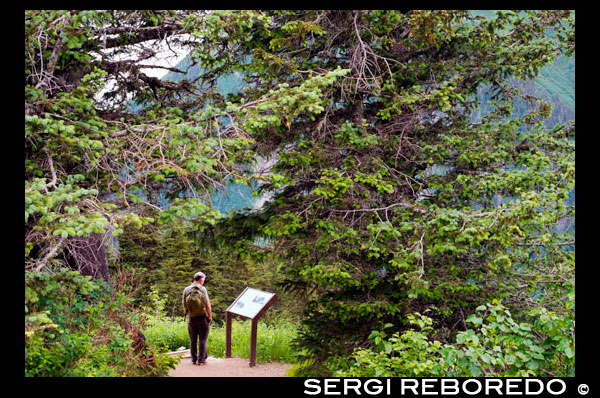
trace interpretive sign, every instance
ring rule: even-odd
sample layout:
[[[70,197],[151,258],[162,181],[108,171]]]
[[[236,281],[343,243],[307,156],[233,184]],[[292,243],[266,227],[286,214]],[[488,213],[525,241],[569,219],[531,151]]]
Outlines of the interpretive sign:
[[[266,306],[275,295],[274,293],[270,293],[251,288],[246,288],[243,292],[233,303],[228,309],[227,311],[247,318],[252,319]]]
[[[228,308],[226,314],[226,358],[231,358],[231,319],[232,315],[238,315],[252,320],[251,335],[250,360],[250,366],[256,366],[257,321],[263,315],[268,308],[276,299],[276,294],[267,292],[247,287]]]

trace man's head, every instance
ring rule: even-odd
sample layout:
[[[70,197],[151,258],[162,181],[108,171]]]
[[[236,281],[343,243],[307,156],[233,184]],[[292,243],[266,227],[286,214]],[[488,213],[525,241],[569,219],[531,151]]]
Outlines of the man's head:
[[[198,272],[194,275],[193,280],[198,283],[203,284],[206,276],[205,275],[205,274],[201,272]]]

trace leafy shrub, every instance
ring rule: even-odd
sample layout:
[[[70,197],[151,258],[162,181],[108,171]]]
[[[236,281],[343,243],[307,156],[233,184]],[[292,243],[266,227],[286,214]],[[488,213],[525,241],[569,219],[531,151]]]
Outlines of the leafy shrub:
[[[153,351],[146,347],[134,338],[139,322],[138,316],[129,308],[129,298],[103,281],[90,281],[91,277],[81,275],[75,271],[60,269],[53,274],[26,272],[25,317],[25,376],[101,376],[105,377],[118,376],[152,376],[163,375],[175,365],[167,361],[157,361]]]
[[[572,312],[565,315],[560,315],[541,308],[531,311],[530,315],[537,316],[533,325],[525,322],[521,323],[514,321],[509,310],[495,300],[492,304],[483,305],[477,308],[477,313],[470,316],[466,321],[476,327],[474,330],[470,329],[457,335],[458,350],[448,349],[444,353],[446,363],[454,362],[464,376],[515,376],[524,377],[547,376],[574,376],[574,316]],[[567,302],[567,307],[572,310],[573,294]]]
[[[330,359],[328,366],[332,370],[334,375],[343,377],[352,376],[391,377],[399,376],[406,377],[433,376],[441,376],[445,374],[446,368],[442,361],[442,342],[429,340],[427,333],[432,330],[431,325],[433,321],[429,317],[419,314],[409,314],[407,318],[411,324],[420,326],[421,331],[409,330],[387,337],[385,331],[375,331],[369,336],[375,344],[374,349],[357,349],[350,359],[342,357]],[[387,329],[392,324],[387,324],[383,329]]]
[[[374,345],[372,349],[359,348],[349,357],[331,357],[327,364],[334,375],[344,377],[407,377],[430,376],[450,377],[509,376],[529,377],[542,376],[574,376],[574,295],[571,289],[565,302],[566,314],[561,315],[542,308],[531,311],[528,315],[536,317],[533,324],[514,321],[509,310],[496,300],[489,304],[480,306],[466,321],[475,327],[456,334],[456,344],[444,344],[428,337],[433,322],[431,318],[420,314],[408,315],[408,321],[420,330],[407,330],[388,337],[384,331],[374,331],[370,337]]]

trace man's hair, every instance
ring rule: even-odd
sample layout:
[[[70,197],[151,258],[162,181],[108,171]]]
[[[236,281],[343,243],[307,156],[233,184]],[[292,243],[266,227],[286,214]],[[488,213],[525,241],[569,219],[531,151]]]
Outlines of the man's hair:
[[[203,279],[205,279],[205,274],[201,272],[198,272],[194,275],[193,280],[195,281],[199,281]]]

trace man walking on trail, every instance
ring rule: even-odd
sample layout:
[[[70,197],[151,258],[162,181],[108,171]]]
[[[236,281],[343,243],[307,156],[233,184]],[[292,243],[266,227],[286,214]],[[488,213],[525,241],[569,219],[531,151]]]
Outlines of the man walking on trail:
[[[209,332],[209,327],[212,320],[212,311],[207,291],[204,286],[205,274],[201,272],[197,272],[193,278],[193,283],[184,289],[182,302],[185,314],[188,315],[188,331],[190,338],[190,348],[192,359],[192,364],[202,365],[206,364],[207,354],[207,340]]]

